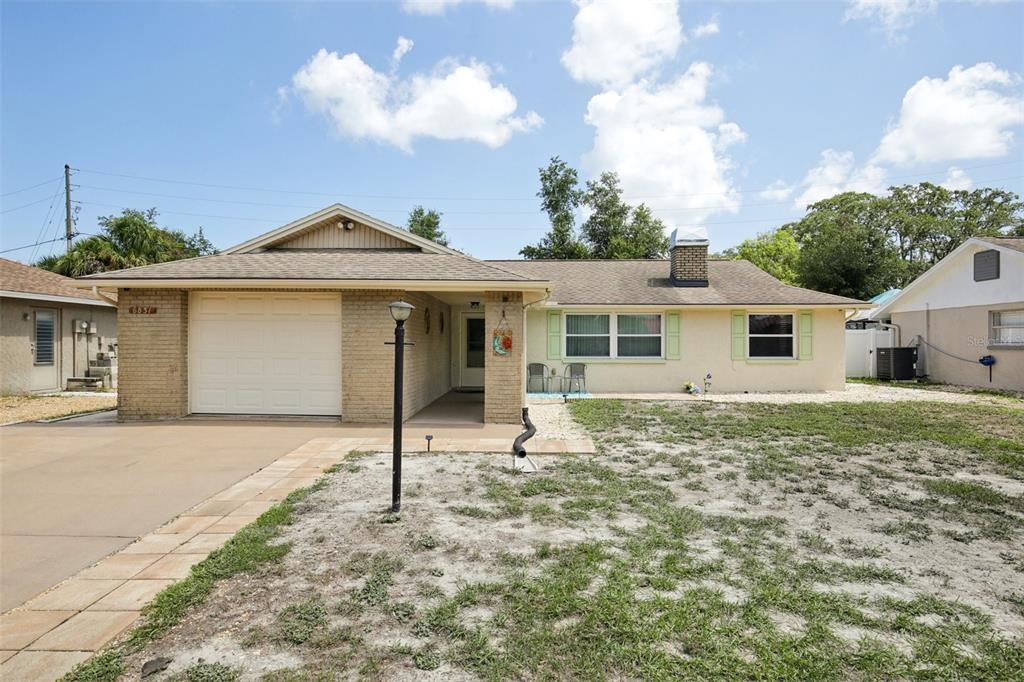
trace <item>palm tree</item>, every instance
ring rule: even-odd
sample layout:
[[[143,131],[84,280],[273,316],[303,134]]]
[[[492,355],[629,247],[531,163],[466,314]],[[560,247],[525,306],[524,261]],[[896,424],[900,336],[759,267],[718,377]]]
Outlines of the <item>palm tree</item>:
[[[179,231],[161,228],[156,224],[157,210],[153,208],[145,211],[126,209],[118,216],[105,216],[100,218],[101,234],[90,236],[74,243],[71,253],[44,257],[36,263],[37,267],[71,277],[78,277],[90,274],[217,253],[216,249],[204,236],[201,227],[195,235],[188,236]]]

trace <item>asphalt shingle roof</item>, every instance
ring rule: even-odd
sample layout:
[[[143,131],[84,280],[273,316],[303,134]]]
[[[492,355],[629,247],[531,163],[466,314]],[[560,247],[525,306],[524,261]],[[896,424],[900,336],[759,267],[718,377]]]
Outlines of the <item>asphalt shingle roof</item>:
[[[864,304],[857,300],[810,290],[784,284],[751,263],[743,260],[712,260],[708,261],[709,287],[681,287],[673,285],[669,279],[669,262],[664,260],[522,260],[518,261],[486,261],[502,268],[518,272],[528,277],[550,280],[552,287],[551,302],[565,305],[821,305]]]
[[[73,287],[74,279],[11,260],[0,258],[0,289],[15,292],[85,299],[91,301],[102,301],[90,291]]]
[[[101,273],[87,277],[109,280],[204,279],[292,279],[458,281],[530,281],[527,276],[462,255],[425,253],[415,249],[327,249],[321,250],[281,249],[250,253],[220,254]]]
[[[1024,252],[1024,237],[978,237],[982,241],[1012,249],[1017,251]]]

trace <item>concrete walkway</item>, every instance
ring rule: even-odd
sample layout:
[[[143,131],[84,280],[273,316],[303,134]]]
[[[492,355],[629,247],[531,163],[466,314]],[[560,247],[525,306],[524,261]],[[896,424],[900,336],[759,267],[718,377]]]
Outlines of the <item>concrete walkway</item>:
[[[233,535],[295,489],[313,484],[325,469],[343,460],[350,451],[390,449],[391,441],[381,427],[295,424],[178,422],[144,427],[120,425],[110,429],[153,433],[178,442],[177,453],[182,439],[205,439],[201,460],[212,461],[211,447],[227,448],[220,438],[279,442],[317,429],[347,435],[314,437],[281,457],[271,457],[255,471],[187,509],[178,517],[158,527],[11,612],[0,615],[0,679],[51,680],[60,677],[118,637],[136,622],[144,605],[167,586],[188,576],[191,567],[227,542]],[[483,426],[466,428],[446,427],[436,431],[431,450],[507,453],[517,426]],[[562,440],[531,440],[532,452],[595,452],[590,439]],[[153,488],[157,475],[175,475],[196,461],[179,459],[177,464],[159,466],[156,471],[136,480]],[[404,451],[415,452],[425,449],[424,429],[410,426],[405,429]],[[138,465],[138,457],[130,463],[119,458],[98,460],[101,465]],[[152,504],[140,504],[141,500],[167,497],[151,493],[133,503],[153,515]],[[103,447],[103,434],[94,434],[96,447]],[[251,442],[232,445],[251,451]],[[30,440],[32,434],[15,434]],[[83,467],[66,465],[78,472]],[[241,435],[247,429],[256,434]],[[0,435],[7,444],[6,431]],[[114,495],[122,505],[126,500]]]

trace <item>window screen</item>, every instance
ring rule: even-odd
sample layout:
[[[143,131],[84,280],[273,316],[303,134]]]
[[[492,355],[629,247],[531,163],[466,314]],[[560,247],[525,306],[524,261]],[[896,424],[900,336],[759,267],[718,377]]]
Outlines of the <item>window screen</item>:
[[[1008,311],[992,312],[992,322],[991,345],[1024,345],[1024,310],[1012,310]]]
[[[610,357],[610,316],[606,314],[571,314],[566,316],[566,357]]]
[[[794,330],[793,315],[787,314],[757,314],[748,316],[748,357],[755,358],[790,358],[794,357]]]
[[[54,361],[54,349],[55,315],[52,311],[36,311],[34,315],[35,325],[35,352],[34,363],[38,365],[52,365]]]
[[[661,314],[621,314],[617,316],[617,353],[619,357],[660,357],[662,352],[661,347]]]

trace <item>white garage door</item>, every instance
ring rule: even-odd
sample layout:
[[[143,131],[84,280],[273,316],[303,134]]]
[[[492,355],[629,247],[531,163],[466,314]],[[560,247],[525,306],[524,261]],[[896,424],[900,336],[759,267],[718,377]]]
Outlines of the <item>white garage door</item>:
[[[285,293],[195,292],[190,300],[190,365],[189,370],[191,409],[193,413],[341,415],[341,294],[321,293]]]

